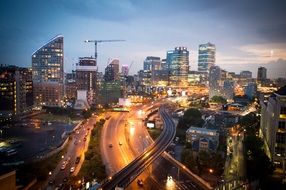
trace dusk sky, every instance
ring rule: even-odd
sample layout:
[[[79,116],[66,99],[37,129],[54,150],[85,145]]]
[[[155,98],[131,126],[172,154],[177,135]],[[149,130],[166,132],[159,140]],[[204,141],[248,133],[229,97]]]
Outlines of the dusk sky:
[[[72,71],[79,57],[94,55],[94,45],[82,42],[87,39],[123,39],[127,42],[103,43],[98,46],[98,61],[99,71],[103,71],[107,64],[109,58],[119,58],[121,64],[130,64],[134,61],[131,71],[133,74],[143,67],[143,61],[146,56],[158,56],[162,58],[166,58],[166,51],[172,49],[176,46],[186,46],[190,51],[190,64],[191,70],[197,70],[197,53],[199,44],[208,42],[215,43],[217,50],[217,57],[216,64],[229,71],[239,72],[243,70],[251,70],[256,77],[258,66],[264,66],[268,68],[268,74],[269,78],[286,77],[286,0],[239,0],[235,1],[225,0],[90,0],[51,0],[47,1],[37,0],[1,0],[0,5],[1,22],[0,31],[0,63],[27,67],[31,66],[31,54],[38,48],[58,34],[63,34],[64,40],[65,72]]]

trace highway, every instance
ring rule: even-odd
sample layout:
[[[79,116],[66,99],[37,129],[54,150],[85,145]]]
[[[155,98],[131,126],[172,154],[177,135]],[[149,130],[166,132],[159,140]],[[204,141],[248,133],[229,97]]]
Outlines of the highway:
[[[133,180],[135,178],[149,166],[154,160],[160,156],[169,145],[172,141],[175,136],[176,128],[175,124],[174,123],[169,117],[166,111],[162,108],[159,109],[159,110],[162,117],[164,121],[165,126],[161,134],[151,146],[150,146],[141,154],[138,157],[125,167],[114,175],[110,180],[102,184],[102,189],[106,189],[108,190],[113,189],[117,186],[122,187],[127,187]]]
[[[114,175],[131,162],[145,150],[149,146],[153,143],[153,141],[144,125],[142,121],[145,116],[146,112],[162,105],[163,101],[158,101],[147,105],[133,107],[129,113],[123,112],[111,112],[107,114],[111,116],[106,122],[102,131],[101,142],[101,152],[103,160],[105,163],[108,176],[112,177]],[[173,158],[168,153],[164,153],[143,172],[139,177],[128,186],[127,189],[139,189],[143,188],[136,183],[137,179],[144,179],[144,189],[211,189],[205,181],[201,181],[180,163]],[[167,180],[167,175],[173,176],[173,180]],[[108,146],[112,143],[112,147]],[[120,140],[121,145],[118,144]],[[132,131],[131,128],[135,128]]]
[[[45,189],[49,190],[51,189],[55,189],[55,187],[64,186],[68,186],[69,177],[73,175],[76,175],[79,171],[84,159],[84,153],[87,149],[90,137],[90,132],[93,128],[93,124],[95,124],[96,120],[94,117],[91,117],[85,124],[80,126],[75,132],[75,133],[70,135],[71,141],[68,142],[67,147],[67,152],[62,157],[54,171],[51,171],[51,174],[47,180],[44,185]],[[76,164],[75,161],[76,161],[76,157],[80,157],[80,162]],[[70,172],[71,167],[75,168],[74,172]],[[63,162],[65,162],[66,163],[64,168],[62,168]]]

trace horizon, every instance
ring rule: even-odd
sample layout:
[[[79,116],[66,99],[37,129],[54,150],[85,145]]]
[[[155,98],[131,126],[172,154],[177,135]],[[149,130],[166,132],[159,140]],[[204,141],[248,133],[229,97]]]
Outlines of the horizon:
[[[216,45],[216,64],[223,69],[237,73],[243,70],[249,70],[256,76],[258,67],[262,66],[267,68],[268,78],[286,77],[286,40],[285,36],[286,28],[282,21],[286,19],[286,13],[282,10],[286,5],[284,1],[270,2],[266,1],[250,1],[228,2],[223,0],[214,2],[208,0],[199,2],[193,1],[181,0],[175,3],[171,1],[146,1],[142,2],[133,0],[115,1],[94,1],[82,2],[77,0],[69,1],[64,0],[47,2],[30,0],[23,2],[15,0],[7,2],[1,2],[1,25],[0,40],[2,45],[0,49],[0,63],[25,67],[31,66],[31,54],[58,33],[64,36],[64,69],[66,73],[74,69],[79,57],[85,57],[94,55],[94,45],[83,43],[87,39],[122,39],[126,42],[98,44],[98,63],[99,71],[103,72],[110,58],[119,58],[120,66],[133,64],[130,73],[134,74],[142,68],[144,59],[148,56],[156,56],[162,59],[166,58],[166,52],[180,46],[187,47],[190,52],[190,70],[197,70],[198,48],[199,44],[210,42]],[[12,9],[19,14],[12,13]]]

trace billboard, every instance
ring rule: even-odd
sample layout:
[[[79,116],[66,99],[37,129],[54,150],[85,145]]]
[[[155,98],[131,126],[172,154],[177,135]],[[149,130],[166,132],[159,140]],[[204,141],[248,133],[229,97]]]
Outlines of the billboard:
[[[155,124],[152,122],[148,122],[147,124],[147,128],[155,128]]]

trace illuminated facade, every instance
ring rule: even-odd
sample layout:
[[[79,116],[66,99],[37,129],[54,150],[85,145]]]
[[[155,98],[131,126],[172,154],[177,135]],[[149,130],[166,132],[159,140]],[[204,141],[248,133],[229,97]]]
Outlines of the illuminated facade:
[[[0,114],[1,112],[0,119],[1,117],[5,118],[10,117],[13,115],[22,114],[32,110],[33,102],[33,90],[32,73],[31,69],[17,67],[15,66],[9,66],[7,67],[0,67]]]
[[[261,123],[260,121],[261,134],[264,140],[265,144],[267,148],[267,153],[271,160],[279,167],[283,168],[285,173],[286,162],[285,164],[286,158],[286,86],[284,86],[270,96],[267,103],[263,101],[260,102],[261,108]]]
[[[36,105],[57,106],[61,105],[64,94],[64,90],[63,86],[64,82],[64,65],[63,44],[64,36],[58,35],[45,44],[37,50],[32,54],[32,63],[33,79],[34,99]]]
[[[203,44],[199,45],[198,60],[198,71],[209,72],[210,67],[213,66],[214,66],[215,62],[216,54],[216,50],[215,45],[210,43],[205,43],[207,44]]]
[[[65,97],[69,100],[75,100],[76,98],[77,91],[76,76],[76,72],[74,71],[71,72],[73,73],[66,73],[65,82]]]
[[[175,50],[169,51],[167,53],[167,57],[166,62],[168,69],[170,73],[170,85],[187,85],[189,68],[189,52],[186,47],[176,47]]]
[[[97,78],[97,64],[95,58],[91,57],[80,57],[79,59],[79,63],[77,63],[76,70],[76,82],[77,90],[85,90],[87,93],[87,99],[89,104],[91,104],[95,103],[96,99]]]

